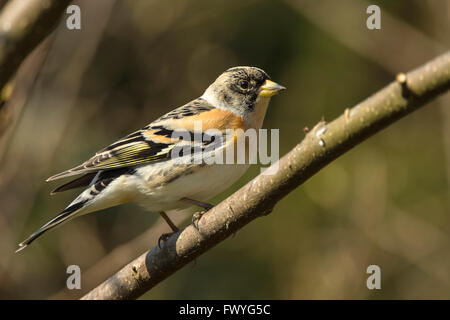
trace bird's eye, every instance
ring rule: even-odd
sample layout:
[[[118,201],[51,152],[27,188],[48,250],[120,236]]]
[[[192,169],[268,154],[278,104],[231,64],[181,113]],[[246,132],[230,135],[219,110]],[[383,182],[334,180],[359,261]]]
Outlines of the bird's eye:
[[[247,89],[249,86],[249,82],[245,80],[241,80],[239,83],[239,86],[243,89]]]

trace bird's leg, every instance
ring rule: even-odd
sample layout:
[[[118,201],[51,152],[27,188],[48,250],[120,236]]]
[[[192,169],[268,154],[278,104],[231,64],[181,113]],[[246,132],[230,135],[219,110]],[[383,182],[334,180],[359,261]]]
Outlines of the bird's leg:
[[[195,228],[198,229],[198,222],[204,213],[205,213],[209,210],[215,206],[213,205],[199,201],[193,199],[187,198],[183,197],[185,198],[181,198],[181,201],[189,202],[198,206],[204,209],[206,210],[204,210],[199,212],[195,212],[192,217],[192,223]]]
[[[169,225],[173,232],[169,233],[165,233],[160,236],[158,240],[158,247],[161,248],[161,246],[160,245],[162,241],[165,241],[171,236],[175,233],[179,231],[179,230],[175,225],[170,219],[167,215],[166,213],[161,211],[162,212],[159,212],[161,216],[166,222]]]
[[[189,202],[198,206],[201,207],[207,211],[214,207],[214,205],[213,205],[199,201],[192,199],[184,197],[180,199],[182,201]]]
[[[162,212],[159,212],[161,216],[166,222],[170,227],[174,233],[180,230],[176,227],[176,226],[170,219],[167,215],[166,213],[161,211]]]

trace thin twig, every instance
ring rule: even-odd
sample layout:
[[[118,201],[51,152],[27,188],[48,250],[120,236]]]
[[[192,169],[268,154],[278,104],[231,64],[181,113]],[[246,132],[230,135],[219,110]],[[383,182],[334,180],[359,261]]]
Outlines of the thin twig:
[[[71,0],[46,0],[48,1],[32,0],[27,1],[19,0],[14,0],[8,2],[2,10],[0,14],[0,88],[3,88],[5,84],[9,81],[27,55],[56,27],[57,23]]]
[[[0,122],[0,137],[5,132],[13,118],[11,108],[4,108],[5,102],[9,99],[14,85],[11,80],[24,60],[38,45],[43,40],[52,32],[68,4],[72,1],[70,0],[49,0],[45,1],[35,0],[12,0],[5,4],[0,13]]]

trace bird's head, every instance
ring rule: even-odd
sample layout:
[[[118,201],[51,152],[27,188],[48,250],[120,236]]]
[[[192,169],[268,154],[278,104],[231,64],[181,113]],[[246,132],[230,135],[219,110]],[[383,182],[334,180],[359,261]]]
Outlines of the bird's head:
[[[231,68],[222,73],[206,90],[202,97],[215,106],[221,108],[229,110],[245,117],[254,112],[260,111],[257,107],[262,104],[267,105],[269,98],[286,88],[272,81],[266,72],[261,69],[256,67],[241,66]]]

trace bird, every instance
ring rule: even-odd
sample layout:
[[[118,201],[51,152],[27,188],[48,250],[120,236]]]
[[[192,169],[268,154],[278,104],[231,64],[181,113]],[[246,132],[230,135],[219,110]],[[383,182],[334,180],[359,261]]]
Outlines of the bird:
[[[229,164],[194,161],[203,151],[211,155],[237,147],[237,139],[247,129],[261,129],[271,97],[286,88],[273,81],[265,71],[256,67],[240,66],[231,68],[222,73],[204,92],[200,97],[165,114],[141,129],[130,134],[102,149],[84,163],[73,168],[49,177],[47,181],[76,176],[78,177],[54,189],[51,194],[83,187],[83,191],[63,210],[55,217],[43,225],[17,246],[16,252],[21,251],[46,232],[76,217],[129,202],[136,202],[150,212],[159,213],[173,231],[163,235],[159,239],[165,240],[172,234],[179,230],[165,213],[170,210],[199,206],[206,211],[213,207],[208,201],[228,188],[242,176],[249,167],[249,163],[237,163]],[[207,136],[211,130],[222,134],[221,138]],[[202,139],[191,139],[198,135]]]

